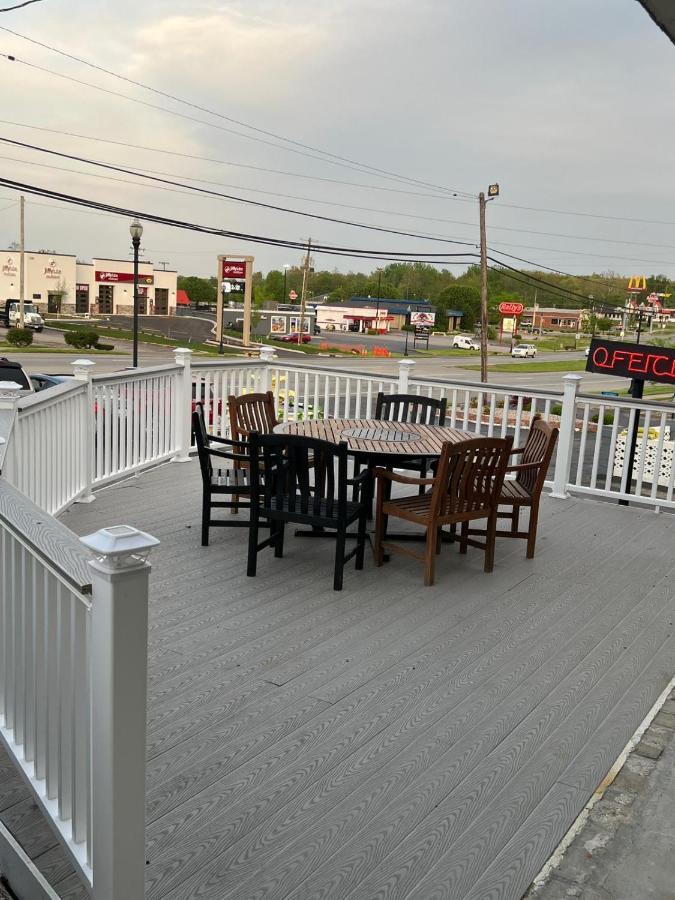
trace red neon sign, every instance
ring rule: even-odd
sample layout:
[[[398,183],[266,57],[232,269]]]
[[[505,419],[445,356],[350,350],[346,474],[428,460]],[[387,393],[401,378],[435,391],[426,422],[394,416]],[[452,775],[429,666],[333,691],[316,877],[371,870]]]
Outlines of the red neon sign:
[[[586,371],[627,378],[632,378],[662,383],[675,384],[675,351],[665,348],[621,342],[597,340],[592,340],[586,367]]]

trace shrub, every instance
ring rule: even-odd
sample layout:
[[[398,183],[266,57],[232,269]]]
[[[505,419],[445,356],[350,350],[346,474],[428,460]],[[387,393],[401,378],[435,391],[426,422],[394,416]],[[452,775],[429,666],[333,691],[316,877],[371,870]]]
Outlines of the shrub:
[[[614,412],[605,412],[603,418],[603,425],[612,425],[614,421]],[[599,412],[595,412],[591,417],[591,421],[597,424],[599,417]]]
[[[97,331],[92,328],[82,328],[75,330],[69,331],[65,333],[65,341],[68,345],[79,349],[94,348],[98,347],[99,336]]]
[[[114,350],[114,345],[111,344],[101,343],[100,342],[95,345],[95,349],[109,351]]]
[[[562,404],[558,403],[552,405],[550,411],[551,414],[557,416],[561,416],[562,412]]]
[[[22,347],[31,345],[33,342],[33,333],[30,329],[12,328],[8,331],[7,338],[7,342],[15,346]]]

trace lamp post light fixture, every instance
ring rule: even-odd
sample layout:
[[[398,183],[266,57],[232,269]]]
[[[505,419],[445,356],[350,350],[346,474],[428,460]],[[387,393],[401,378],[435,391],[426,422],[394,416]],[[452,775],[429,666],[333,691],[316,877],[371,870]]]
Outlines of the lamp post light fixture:
[[[141,239],[143,232],[143,227],[139,220],[135,218],[129,227],[133,249],[133,353],[132,364],[134,368],[138,368],[138,316],[139,294],[138,282],[139,250]]]
[[[410,324],[410,320],[412,309],[409,304],[406,311],[406,322],[405,341],[404,356],[408,357],[408,336],[409,332],[408,329]]]

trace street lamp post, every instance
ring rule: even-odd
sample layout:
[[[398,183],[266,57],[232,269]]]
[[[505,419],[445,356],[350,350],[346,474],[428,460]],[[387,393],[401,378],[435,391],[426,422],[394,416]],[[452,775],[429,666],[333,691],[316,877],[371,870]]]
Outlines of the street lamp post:
[[[379,308],[381,293],[381,281],[382,269],[378,269],[378,282],[377,291],[376,306],[375,329],[376,333],[379,334]]]
[[[408,357],[408,339],[410,319],[412,310],[409,304],[406,311],[406,322],[405,341],[404,356]]]
[[[287,273],[290,268],[290,264],[284,264],[283,268],[284,270],[284,281],[283,298],[281,302],[286,303],[288,298],[287,293]]]
[[[220,355],[224,355],[224,320],[225,300],[225,296],[231,292],[232,286],[230,282],[224,281],[221,284],[222,299],[221,308],[220,335],[219,347],[218,351]]]
[[[138,316],[139,294],[138,282],[139,252],[140,243],[143,231],[143,226],[137,218],[130,224],[130,232],[133,249],[133,357],[132,364],[134,368],[138,368]]]

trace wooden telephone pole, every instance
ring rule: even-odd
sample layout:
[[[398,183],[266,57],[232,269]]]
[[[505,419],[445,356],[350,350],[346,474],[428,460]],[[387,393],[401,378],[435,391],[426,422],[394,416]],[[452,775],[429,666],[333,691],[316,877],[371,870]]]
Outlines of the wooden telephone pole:
[[[488,368],[487,364],[488,348],[487,344],[488,338],[488,276],[486,230],[486,202],[499,196],[499,184],[491,184],[488,188],[488,196],[487,200],[484,192],[479,193],[480,246],[480,270],[481,292],[481,323],[480,346],[481,368],[481,382],[488,383]]]
[[[487,358],[488,300],[487,267],[486,222],[485,212],[486,208],[486,200],[484,192],[480,192],[479,197],[480,243],[480,271],[481,293],[481,322],[480,343],[481,383],[487,383],[488,379]]]
[[[19,281],[19,318],[18,327],[23,329],[25,322],[25,311],[24,307],[25,301],[25,198],[21,194],[20,199],[20,258]]]
[[[298,340],[302,343],[302,338],[304,334],[304,325],[306,305],[307,289],[311,265],[311,238],[308,238],[307,251],[303,266],[303,274],[301,294],[301,303],[299,329],[300,336]]]

